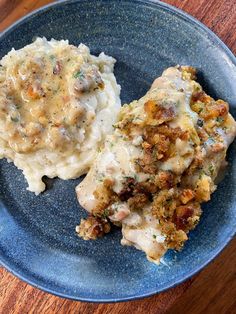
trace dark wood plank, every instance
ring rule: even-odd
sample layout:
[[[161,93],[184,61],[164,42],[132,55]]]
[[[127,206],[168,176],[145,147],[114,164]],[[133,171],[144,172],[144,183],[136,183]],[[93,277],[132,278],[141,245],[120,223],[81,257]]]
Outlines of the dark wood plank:
[[[0,32],[2,31],[9,26],[14,22],[25,15],[34,10],[42,6],[54,2],[51,0],[0,0]]]
[[[190,285],[193,279],[167,292],[152,297],[137,301],[113,304],[100,304],[76,302],[56,297],[34,288],[18,279],[2,268],[0,268],[0,314],[15,313],[13,314],[32,313],[80,313],[87,314],[92,313],[97,314],[110,313],[108,314],[129,313],[134,313],[138,314],[147,313],[165,313],[166,309],[170,307],[184,292]]]
[[[223,252],[219,257],[215,260],[197,276],[190,288],[183,294],[168,312],[168,314],[184,314],[182,313],[200,314],[204,313],[209,314],[236,314],[236,267],[235,269],[236,262],[236,237],[232,242]]]
[[[162,2],[165,2],[181,9],[193,16],[199,20],[207,26],[219,36],[224,43],[236,54],[236,0],[166,0]]]

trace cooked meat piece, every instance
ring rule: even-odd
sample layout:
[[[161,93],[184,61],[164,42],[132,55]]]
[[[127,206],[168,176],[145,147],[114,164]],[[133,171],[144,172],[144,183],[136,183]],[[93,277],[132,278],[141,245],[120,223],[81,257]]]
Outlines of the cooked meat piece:
[[[106,210],[112,222],[121,224],[123,237],[122,244],[127,245],[132,245],[145,252],[149,260],[158,263],[168,249],[180,249],[188,238],[188,232],[195,227],[201,216],[201,203],[209,200],[216,187],[215,180],[221,166],[225,159],[226,151],[236,134],[236,123],[228,111],[229,105],[220,99],[216,101],[204,93],[200,85],[195,80],[195,70],[190,67],[175,67],[165,70],[161,77],[155,80],[149,92],[139,100],[122,107],[113,135],[107,137],[104,149],[99,154],[94,165],[83,182],[76,189],[79,201],[92,215],[97,216],[97,208],[103,204],[102,211]],[[105,188],[107,179],[112,180],[112,184],[102,198],[97,196],[98,192]],[[104,198],[108,204],[104,207]]]

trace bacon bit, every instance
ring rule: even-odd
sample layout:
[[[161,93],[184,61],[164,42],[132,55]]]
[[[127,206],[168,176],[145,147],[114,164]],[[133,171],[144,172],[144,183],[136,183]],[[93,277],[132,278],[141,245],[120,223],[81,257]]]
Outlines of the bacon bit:
[[[194,208],[191,206],[180,206],[176,208],[175,214],[173,218],[174,218],[174,223],[176,224],[176,228],[178,229],[185,230],[188,224],[188,219],[193,216],[194,212]]]
[[[185,189],[181,192],[180,199],[183,204],[186,204],[195,197],[195,192],[193,190],[189,189]]]
[[[123,204],[125,205],[119,207],[117,210],[112,210],[114,211],[109,214],[109,219],[113,222],[119,222],[126,218],[130,213],[129,206],[128,208],[127,204]]]
[[[174,108],[170,107],[168,108],[161,108],[157,113],[155,116],[155,119],[165,122],[173,120],[174,116],[175,118],[175,113]]]
[[[123,201],[127,201],[131,196],[132,198],[135,184],[135,180],[132,178],[127,178],[127,179],[124,184],[124,188],[122,189],[118,195],[120,200]]]

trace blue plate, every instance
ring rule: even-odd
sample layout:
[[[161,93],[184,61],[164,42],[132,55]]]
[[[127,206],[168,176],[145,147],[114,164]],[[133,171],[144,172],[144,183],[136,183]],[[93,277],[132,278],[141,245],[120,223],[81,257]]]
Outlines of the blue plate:
[[[26,190],[26,182],[21,172],[4,160],[0,160],[0,259],[2,264],[14,274],[34,286],[63,297],[86,301],[105,302],[130,300],[151,295],[176,285],[190,277],[201,269],[221,251],[234,235],[236,223],[236,158],[235,160],[236,147],[235,143],[231,147],[228,154],[229,165],[226,177],[214,194],[211,201],[203,206],[204,212],[200,223],[190,235],[190,239],[181,253],[170,252],[165,256],[166,265],[157,266],[147,261],[143,253],[132,248],[120,246],[121,233],[118,229],[99,241],[84,241],[75,235],[75,226],[86,213],[77,203],[74,188],[81,180],[62,181],[57,179],[48,181],[48,189],[38,197]],[[82,42],[88,45],[95,54],[104,51],[117,59],[115,74],[122,87],[121,97],[123,102],[128,102],[145,94],[154,78],[160,75],[165,68],[178,64],[185,64],[197,67],[199,71],[199,81],[210,95],[227,100],[231,105],[231,112],[236,113],[236,62],[234,57],[224,44],[209,30],[191,17],[182,12],[160,2],[125,0],[121,1],[86,0],[82,1],[61,1],[43,8],[20,20],[0,36],[0,58],[13,47],[17,49],[29,44],[35,36],[44,36],[57,39],[69,39],[70,43],[77,45]]]

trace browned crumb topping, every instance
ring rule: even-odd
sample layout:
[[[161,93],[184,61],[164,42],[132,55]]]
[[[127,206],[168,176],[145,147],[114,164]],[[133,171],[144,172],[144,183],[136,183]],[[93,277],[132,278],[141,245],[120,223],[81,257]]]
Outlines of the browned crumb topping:
[[[188,131],[183,131],[179,128],[170,128],[167,124],[163,123],[162,125],[155,127],[148,125],[144,129],[143,135],[144,141],[142,145],[144,152],[144,158],[136,160],[137,167],[137,171],[141,171],[145,173],[153,174],[157,173],[159,168],[158,161],[164,161],[171,157],[175,155],[175,142],[177,138],[183,140],[187,140],[189,136]]]
[[[195,129],[187,131],[177,127],[170,127],[169,122],[176,118],[175,107],[170,104],[166,106],[151,99],[144,104],[144,110],[146,114],[146,120],[139,124],[128,114],[121,115],[116,127],[124,134],[129,137],[136,132],[141,135],[143,140],[141,144],[143,155],[135,161],[136,171],[149,174],[149,178],[143,182],[137,182],[135,178],[126,178],[123,184],[123,188],[118,195],[112,189],[112,182],[106,182],[94,193],[100,204],[93,213],[101,218],[108,206],[118,201],[127,202],[130,210],[140,210],[147,204],[152,204],[152,213],[159,221],[162,231],[166,236],[166,244],[168,248],[180,249],[186,240],[188,232],[195,227],[200,218],[201,212],[200,203],[210,200],[210,195],[215,190],[214,180],[218,170],[214,168],[214,165],[206,161],[203,150],[206,141],[211,141],[208,150],[213,154],[221,152],[224,160],[226,149],[216,131],[216,127],[222,126],[226,120],[229,109],[228,104],[222,100],[216,101],[202,91],[197,91],[192,96],[190,105],[192,110],[198,114],[199,118]],[[176,155],[176,139],[188,142],[191,139],[194,149],[194,158],[185,172],[179,175],[171,171],[160,170],[160,162],[163,162]],[[80,236],[93,239],[100,235],[97,230],[105,234],[104,225],[97,218],[89,217],[87,221],[83,220],[79,228]],[[181,67],[182,75],[184,80],[192,80],[196,78],[196,70],[191,67]],[[207,169],[205,164],[209,165]]]
[[[196,69],[190,66],[181,66],[180,65],[179,70],[181,70],[183,79],[192,80],[196,80],[197,76],[196,78]]]
[[[105,179],[102,186],[101,184],[94,193],[94,195],[99,201],[99,206],[96,207],[93,212],[93,215],[100,217],[108,216],[109,214],[106,210],[109,205],[113,203],[117,200],[117,196],[116,195],[113,191],[112,188],[113,183],[111,180]]]
[[[176,115],[175,110],[173,106],[167,107],[167,108],[162,106],[162,105],[157,103],[153,100],[148,100],[144,105],[144,109],[147,114],[148,118],[147,120],[147,124],[152,125],[152,124],[157,125],[159,125],[165,122],[171,121]]]
[[[81,219],[80,225],[76,227],[76,231],[80,237],[81,237],[85,240],[94,240],[98,238],[98,237],[102,237],[104,234],[109,233],[110,229],[110,224],[107,220],[92,216],[90,216],[86,219]]]

